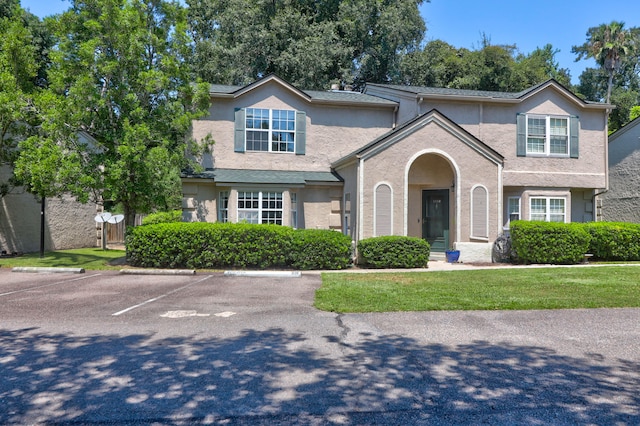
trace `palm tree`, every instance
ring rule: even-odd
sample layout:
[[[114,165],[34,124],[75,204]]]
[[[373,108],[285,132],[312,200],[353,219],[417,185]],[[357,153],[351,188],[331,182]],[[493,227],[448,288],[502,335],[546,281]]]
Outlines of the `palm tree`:
[[[588,30],[586,35],[588,40],[581,46],[573,46],[572,52],[578,55],[576,61],[589,58],[594,58],[599,65],[607,72],[608,78],[606,102],[609,104],[613,85],[613,79],[616,73],[618,73],[624,60],[632,54],[636,48],[637,42],[632,31],[624,28],[624,22],[617,21],[613,21],[609,24],[602,24],[597,27],[593,27]]]

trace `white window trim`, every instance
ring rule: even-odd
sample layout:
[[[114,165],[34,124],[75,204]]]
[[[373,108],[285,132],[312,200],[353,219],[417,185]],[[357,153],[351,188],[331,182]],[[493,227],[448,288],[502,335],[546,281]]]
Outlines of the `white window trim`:
[[[566,158],[570,157],[571,145],[571,116],[553,115],[531,114],[526,114],[525,127],[525,144],[526,156],[531,157],[553,157]],[[551,129],[551,118],[561,119],[565,120],[567,124],[567,148],[566,153],[550,153]],[[528,143],[529,135],[529,119],[532,118],[545,119],[545,136],[544,153],[534,152],[530,152]]]
[[[488,241],[489,229],[489,192],[486,186],[479,184],[475,184],[471,189],[470,196],[471,200],[470,219],[470,226],[471,233],[470,238],[475,240]],[[484,226],[485,226],[485,236],[478,236],[472,235],[475,227],[473,216],[474,218],[474,192],[478,187],[483,188],[485,192],[485,201],[486,207],[485,218],[486,218]]]
[[[374,187],[373,191],[374,195],[373,216],[373,236],[377,238],[377,201],[377,191],[379,187],[384,185],[388,187],[390,191],[390,235],[394,235],[393,232],[394,217],[393,212],[393,207],[394,193],[392,185],[388,182],[378,182]]]
[[[512,220],[511,217],[512,212],[510,212],[511,199],[512,200],[517,200],[518,208],[517,214],[519,218],[515,220],[520,220],[522,217],[522,212],[521,197],[519,196],[509,196],[507,202],[507,219],[508,217],[507,223],[509,223],[509,225]]]
[[[218,222],[225,223],[229,221],[229,209],[228,207],[230,199],[230,191],[220,191],[218,199],[219,204],[218,209]],[[223,205],[226,198],[226,207]]]
[[[564,206],[563,221],[558,223],[567,223],[567,197],[541,196],[533,196],[529,198],[529,220],[534,220],[531,219],[532,215],[532,201],[541,199],[545,200],[546,205],[545,210],[545,222],[550,222],[551,211],[550,206],[550,200],[561,200],[564,202]]]
[[[237,221],[240,223],[242,219],[240,219],[240,212],[247,211],[258,211],[258,224],[269,223],[267,222],[263,222],[262,218],[262,214],[264,210],[262,206],[263,199],[264,193],[275,193],[281,195],[282,208],[274,210],[281,210],[281,221],[280,225],[284,225],[285,206],[284,201],[284,191],[273,191],[265,190],[267,191],[257,190],[238,190],[236,201]],[[240,201],[240,193],[258,193],[258,209],[250,208],[239,208],[238,205]],[[271,211],[275,209],[265,209]]]
[[[249,107],[245,109],[245,121],[244,126],[245,152],[277,153],[278,154],[295,154],[296,150],[297,137],[296,120],[296,110],[291,110],[274,108],[274,109],[269,108]],[[273,129],[273,110],[282,111],[293,112],[294,116],[293,120],[294,128],[293,130],[286,130],[287,133],[293,133],[293,149],[290,151],[275,151],[272,149],[273,137],[273,133],[281,130]],[[259,129],[247,127],[246,122],[248,119],[248,110],[269,110],[269,116],[268,121],[269,125],[269,129]],[[247,134],[252,131],[264,132],[268,134],[268,151],[256,150],[249,150],[247,144],[248,139]]]

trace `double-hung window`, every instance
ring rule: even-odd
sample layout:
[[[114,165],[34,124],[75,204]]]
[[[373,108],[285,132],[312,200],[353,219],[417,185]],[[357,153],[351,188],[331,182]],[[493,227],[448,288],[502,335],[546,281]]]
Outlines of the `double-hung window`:
[[[578,158],[578,136],[579,130],[578,117],[525,114],[518,114],[517,126],[518,137],[517,152],[518,156],[536,156],[567,157]]]
[[[224,223],[228,222],[228,212],[229,192],[227,191],[222,191],[219,195],[219,205],[218,212],[219,214],[218,221]]]
[[[291,110],[276,110],[256,108],[247,108],[245,117],[246,145],[246,151],[288,152],[294,152],[295,148],[296,120],[295,111]]]
[[[508,197],[508,214],[509,222],[513,221],[520,220],[521,216],[520,210],[521,210],[521,197]]]
[[[566,222],[566,198],[540,197],[532,197],[530,200],[530,219],[534,221],[561,222]]]
[[[237,204],[238,214],[238,221],[256,224],[266,224],[266,223],[282,225],[283,211],[283,200],[281,192],[239,191]]]

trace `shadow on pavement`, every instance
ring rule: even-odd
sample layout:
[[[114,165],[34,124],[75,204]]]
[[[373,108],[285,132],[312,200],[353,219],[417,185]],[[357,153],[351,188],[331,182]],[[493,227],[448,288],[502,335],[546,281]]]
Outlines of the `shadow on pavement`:
[[[228,424],[380,424],[416,423],[603,424],[640,424],[640,365],[622,360],[604,360],[595,355],[590,358],[565,357],[540,347],[489,344],[482,342],[452,347],[417,344],[414,340],[395,336],[377,337],[363,335],[356,345],[348,345],[328,336],[337,354],[319,353],[300,334],[288,334],[277,328],[265,331],[247,330],[235,338],[201,340],[194,337],[154,339],[152,335],[131,335],[77,336],[69,334],[45,334],[34,329],[0,330],[0,424],[46,423],[57,424],[109,423],[159,424],[223,423]]]

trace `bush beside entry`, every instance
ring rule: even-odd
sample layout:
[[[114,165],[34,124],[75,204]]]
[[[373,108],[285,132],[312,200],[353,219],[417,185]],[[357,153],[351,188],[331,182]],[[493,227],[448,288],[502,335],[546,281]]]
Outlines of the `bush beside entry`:
[[[358,264],[365,267],[378,268],[422,268],[427,267],[430,253],[430,247],[427,241],[416,237],[392,236],[384,236],[365,239],[358,242]]]

